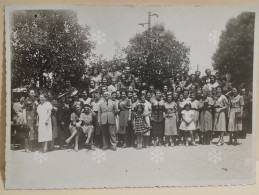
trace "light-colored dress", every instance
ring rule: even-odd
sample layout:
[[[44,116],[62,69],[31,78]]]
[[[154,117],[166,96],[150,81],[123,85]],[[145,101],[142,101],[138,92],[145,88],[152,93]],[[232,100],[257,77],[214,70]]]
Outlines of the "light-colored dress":
[[[214,102],[212,98],[210,97],[205,98],[207,99],[201,99],[199,102],[199,108],[201,108],[200,117],[200,131],[202,132],[206,132],[210,130],[212,130],[213,119],[212,114],[212,107],[208,108],[208,106],[213,106],[214,104]]]
[[[188,110],[190,111],[184,110],[181,112],[182,118],[181,123],[179,129],[182,130],[189,131],[196,130],[196,126],[194,121],[195,115],[195,114],[194,110]],[[190,122],[188,125],[187,122]]]
[[[168,136],[177,135],[177,113],[176,115],[177,109],[177,104],[175,102],[167,103],[166,101],[165,106],[165,135]]]
[[[226,111],[227,109],[220,111],[219,109],[224,107],[227,106],[228,106],[228,99],[223,95],[219,96],[221,97],[216,97],[215,100],[215,114],[214,125],[214,129],[212,130],[217,131],[226,131]]]
[[[38,142],[44,142],[51,141],[52,139],[52,128],[51,117],[49,117],[47,126],[45,123],[47,119],[47,118],[51,112],[52,108],[52,106],[50,102],[44,102],[43,104],[39,104],[37,108],[38,118],[39,118],[38,129]]]
[[[199,101],[197,100],[193,100],[195,101],[190,101],[191,107],[192,110],[193,108],[194,112],[194,122],[197,130],[198,129],[200,128],[199,119],[199,109],[198,111]]]
[[[242,129],[242,118],[236,118],[236,113],[241,113],[241,107],[244,106],[244,101],[242,96],[238,95],[235,97],[230,97],[230,102],[229,100],[230,107],[229,120],[228,127],[228,131],[232,131],[230,132],[237,131],[241,131]]]

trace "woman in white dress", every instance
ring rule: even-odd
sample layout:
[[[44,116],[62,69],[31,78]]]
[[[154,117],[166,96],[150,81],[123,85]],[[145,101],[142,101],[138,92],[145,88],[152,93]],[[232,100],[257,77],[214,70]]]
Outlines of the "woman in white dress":
[[[43,152],[46,152],[47,150],[47,146],[49,141],[52,141],[52,131],[51,114],[52,106],[50,102],[46,101],[46,95],[42,94],[40,94],[40,103],[37,108],[37,112],[38,114],[37,118],[38,134],[38,142],[42,142],[42,148]]]

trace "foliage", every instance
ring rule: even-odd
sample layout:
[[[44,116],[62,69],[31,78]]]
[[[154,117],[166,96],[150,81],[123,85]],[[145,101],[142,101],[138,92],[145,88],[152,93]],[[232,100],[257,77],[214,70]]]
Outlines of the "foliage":
[[[231,82],[235,85],[239,85],[241,81],[251,86],[253,79],[253,58],[254,36],[254,32],[255,14],[253,13],[244,12],[236,17],[229,20],[226,25],[225,29],[222,33],[220,37],[219,46],[214,54],[212,58],[213,62],[213,66],[215,70],[217,70],[219,75],[223,75],[227,74],[227,73],[231,75]]]
[[[124,50],[127,56],[126,58],[133,71],[140,76],[143,82],[152,83],[158,86],[161,85],[163,80],[167,78],[172,77],[172,72],[189,65],[189,53],[190,49],[182,42],[177,41],[173,33],[169,30],[165,30],[164,26],[160,24],[157,24],[152,27],[152,30],[146,30],[142,33],[137,34],[132,38],[130,39],[128,47]]]
[[[40,80],[40,86],[44,85],[43,75],[52,74],[54,79],[58,78],[61,80],[70,79],[72,83],[77,81],[82,76],[85,65],[85,60],[90,56],[91,52],[95,45],[90,40],[89,26],[84,27],[80,26],[77,21],[77,16],[75,12],[70,10],[27,10],[25,11],[15,11],[12,16],[11,42],[12,58],[11,64],[12,68],[12,87],[19,87],[21,84],[28,83],[30,79]]]

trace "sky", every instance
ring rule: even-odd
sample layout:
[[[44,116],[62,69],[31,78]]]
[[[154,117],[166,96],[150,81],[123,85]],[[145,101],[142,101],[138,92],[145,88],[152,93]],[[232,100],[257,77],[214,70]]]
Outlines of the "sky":
[[[244,11],[244,8],[224,8],[216,7],[212,8],[206,7],[176,7],[154,6],[81,6],[74,8],[78,14],[79,23],[82,25],[87,25],[91,27],[91,35],[99,31],[103,33],[105,41],[97,46],[94,52],[97,54],[102,54],[106,59],[110,59],[114,56],[115,50],[115,42],[119,42],[122,47],[126,47],[130,38],[134,36],[137,33],[143,32],[148,26],[142,27],[139,23],[147,22],[149,10],[153,13],[158,14],[159,18],[152,17],[151,24],[160,23],[164,24],[166,30],[172,31],[178,40],[185,43],[190,49],[190,74],[197,70],[197,64],[203,76],[206,68],[212,68],[212,62],[211,57],[217,48],[217,44],[209,39],[209,35],[213,37],[213,32],[221,33],[229,19],[235,17]]]

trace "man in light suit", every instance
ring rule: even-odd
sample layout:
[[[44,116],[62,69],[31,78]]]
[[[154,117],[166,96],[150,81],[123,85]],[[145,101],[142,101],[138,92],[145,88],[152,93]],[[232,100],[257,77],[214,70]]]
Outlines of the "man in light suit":
[[[109,92],[104,92],[104,96],[103,94],[104,99],[100,101],[99,105],[98,118],[98,122],[101,127],[103,143],[103,148],[104,150],[108,149],[109,141],[112,150],[116,151],[116,136],[115,131],[116,133],[115,118],[116,113],[117,115],[118,109],[117,104],[110,100],[109,97]]]

